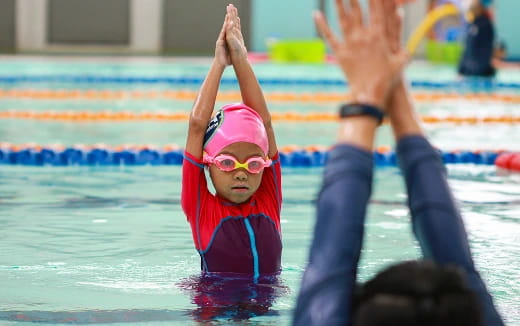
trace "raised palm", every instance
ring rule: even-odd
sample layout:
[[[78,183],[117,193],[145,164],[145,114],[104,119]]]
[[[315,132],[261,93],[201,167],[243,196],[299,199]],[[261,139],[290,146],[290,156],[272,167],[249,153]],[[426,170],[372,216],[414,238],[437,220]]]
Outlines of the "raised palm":
[[[221,39],[219,38],[216,43],[215,56],[215,60],[216,60],[221,64],[225,66],[227,66],[231,64],[231,60],[225,39]]]
[[[227,66],[231,64],[231,59],[226,39],[226,35],[227,27],[229,23],[229,14],[226,14],[226,16],[215,46],[215,60],[221,64]]]
[[[225,36],[230,56],[232,60],[241,59],[247,58],[247,51],[241,30],[241,26],[240,19],[238,16],[238,9],[233,5],[231,4],[227,6],[227,12],[226,19],[227,23]]]

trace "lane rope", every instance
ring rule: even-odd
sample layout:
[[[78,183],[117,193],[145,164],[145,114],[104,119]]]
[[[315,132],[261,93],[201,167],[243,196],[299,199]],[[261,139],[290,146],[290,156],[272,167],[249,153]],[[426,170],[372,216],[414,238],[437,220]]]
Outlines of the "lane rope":
[[[520,172],[520,152],[510,152],[506,153],[503,153],[498,156],[495,161],[495,165],[500,168],[503,169],[516,172]]]
[[[91,84],[157,84],[180,85],[193,85],[193,86],[202,84],[204,78],[200,76],[168,77],[128,76],[77,75],[5,75],[0,77],[0,83],[6,84],[41,83]],[[426,88],[446,88],[451,90],[456,89],[476,89],[483,90],[507,88],[508,89],[516,89],[520,88],[520,83],[512,82],[500,82],[495,80],[484,78],[468,78],[460,80],[446,81],[414,80],[410,81],[411,87]],[[296,78],[292,79],[286,78],[271,78],[261,77],[257,79],[262,85],[281,86],[295,85],[318,86],[344,86],[348,84],[342,79],[330,79],[324,78],[312,79]],[[236,78],[222,78],[221,84],[237,84]]]
[[[8,110],[10,111],[0,111],[0,119],[14,119],[73,122],[122,122],[129,121],[136,122],[159,121],[167,122],[188,121],[189,117],[189,113],[185,112],[141,112],[119,111],[31,111]],[[511,115],[483,116],[442,116],[424,115],[420,117],[424,123],[431,124],[447,123],[456,124],[511,124],[520,123],[520,115],[515,116]],[[271,112],[272,121],[297,122],[329,122],[338,121],[338,117],[336,113],[326,112],[309,112],[305,113],[293,112]],[[384,123],[389,123],[386,119]]]
[[[31,89],[0,89],[0,98],[13,99],[54,100],[104,100],[108,101],[113,100],[138,100],[161,99],[194,101],[197,95],[197,91],[183,90],[146,91],[144,90],[126,91],[112,90],[67,90],[41,89],[37,90]],[[480,101],[499,102],[516,104],[520,103],[520,95],[516,94],[476,93],[417,92],[415,91],[411,93],[414,100],[420,102],[430,102],[448,100]],[[264,95],[267,101],[272,102],[315,102],[319,103],[340,102],[348,101],[350,96],[342,92],[314,92],[310,93],[306,92],[299,93],[293,92],[266,92]],[[217,100],[222,101],[241,101],[241,97],[240,92],[232,91],[224,91],[218,93]]]
[[[8,165],[53,166],[96,166],[119,165],[181,165],[183,160],[183,151],[178,145],[167,145],[160,148],[148,145],[129,145],[109,146],[101,144],[95,145],[78,145],[72,146],[27,144],[19,145],[0,143],[0,164]],[[329,148],[324,146],[316,145],[301,147],[291,145],[280,148],[280,159],[282,165],[292,167],[321,167],[327,162]],[[470,164],[493,165],[500,154],[506,152],[502,150],[467,150],[445,151],[439,150],[444,163],[449,164],[465,163]],[[380,166],[395,166],[397,161],[395,152],[388,147],[379,147],[373,152],[375,165]]]

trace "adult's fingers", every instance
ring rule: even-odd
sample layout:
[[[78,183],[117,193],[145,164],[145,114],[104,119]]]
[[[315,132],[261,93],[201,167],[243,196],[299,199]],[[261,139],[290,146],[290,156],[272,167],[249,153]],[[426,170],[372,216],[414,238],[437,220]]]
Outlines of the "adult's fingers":
[[[395,27],[393,30],[395,34],[394,38],[395,42],[396,50],[401,47],[401,42],[402,38],[401,34],[403,30],[403,17],[404,11],[400,8],[394,5],[393,8],[392,14],[393,19],[392,20]]]
[[[385,35],[390,43],[391,48],[393,52],[397,52],[401,45],[401,38],[402,18],[399,13],[396,4],[396,0],[384,0],[383,3],[385,22]]]
[[[394,28],[392,25],[392,19],[388,17],[386,17],[385,22],[385,28],[386,36],[390,39],[388,40],[393,41],[395,33],[394,32]],[[392,9],[391,7],[394,0],[385,0],[383,3],[384,9],[384,13],[385,11],[386,15],[391,15],[392,13]]]
[[[339,47],[339,43],[338,40],[330,28],[322,12],[321,11],[318,11],[314,12],[314,20],[319,32],[325,39],[333,51],[334,52],[336,52]]]
[[[383,2],[388,0],[370,0],[369,3],[370,22],[370,26],[377,29],[381,32],[384,32],[385,24],[385,15],[383,6]]]
[[[350,0],[350,12],[352,23],[350,24],[352,24],[354,28],[359,27],[363,25],[363,15],[362,10],[360,4],[358,0]],[[343,0],[338,0],[341,2]]]
[[[353,24],[352,13],[348,14],[344,4],[342,0],[336,0],[336,10],[342,33],[345,38],[350,33],[352,28],[354,28]]]

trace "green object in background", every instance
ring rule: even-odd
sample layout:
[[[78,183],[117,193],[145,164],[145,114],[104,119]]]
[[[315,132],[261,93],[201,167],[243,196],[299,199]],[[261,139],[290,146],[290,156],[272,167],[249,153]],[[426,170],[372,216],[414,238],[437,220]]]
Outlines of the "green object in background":
[[[271,41],[267,44],[269,57],[271,61],[281,63],[322,63],[325,61],[326,53],[326,47],[324,43],[321,39],[277,39]]]
[[[430,61],[436,63],[440,63],[457,64],[459,61],[463,51],[463,47],[461,43],[457,42],[441,42],[433,40],[426,40],[426,58]]]

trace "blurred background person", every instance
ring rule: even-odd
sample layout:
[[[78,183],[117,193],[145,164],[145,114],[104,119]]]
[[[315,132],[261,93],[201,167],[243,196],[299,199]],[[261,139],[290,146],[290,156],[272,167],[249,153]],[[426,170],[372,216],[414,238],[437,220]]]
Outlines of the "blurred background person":
[[[458,73],[463,76],[488,77],[492,77],[496,74],[496,70],[493,65],[493,61],[495,40],[495,32],[493,23],[489,8],[492,2],[491,0],[472,0],[468,14],[470,22],[467,27],[464,51],[458,66]]]

